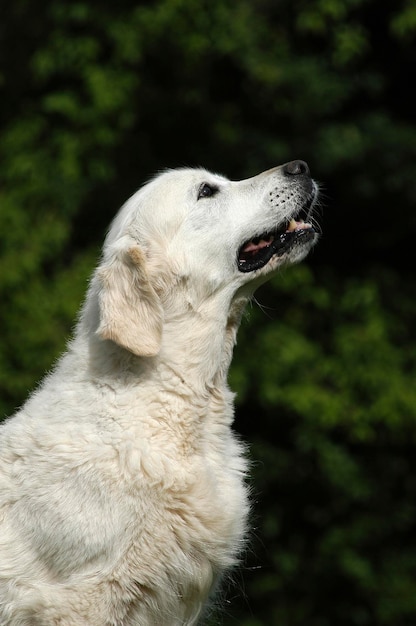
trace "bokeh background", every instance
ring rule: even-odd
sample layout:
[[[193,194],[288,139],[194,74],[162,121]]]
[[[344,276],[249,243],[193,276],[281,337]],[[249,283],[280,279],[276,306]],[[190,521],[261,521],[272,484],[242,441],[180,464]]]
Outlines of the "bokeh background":
[[[242,325],[229,383],[238,392],[236,428],[252,445],[253,533],[244,563],[225,586],[209,623],[233,626],[416,626],[416,392],[415,281],[416,203],[416,0],[148,0],[16,0],[2,4],[0,24],[0,417],[11,413],[64,348],[109,222],[121,203],[155,172],[166,167],[200,165],[239,179],[296,158],[306,159],[324,192],[319,218],[324,232],[318,246],[303,265],[285,270],[259,292]]]

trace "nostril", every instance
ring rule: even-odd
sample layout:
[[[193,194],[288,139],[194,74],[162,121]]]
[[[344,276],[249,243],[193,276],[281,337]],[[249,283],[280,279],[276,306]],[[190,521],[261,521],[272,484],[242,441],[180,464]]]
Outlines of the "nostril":
[[[283,172],[285,175],[292,176],[303,175],[310,176],[310,171],[308,165],[305,161],[301,160],[295,160],[287,163],[283,166]]]

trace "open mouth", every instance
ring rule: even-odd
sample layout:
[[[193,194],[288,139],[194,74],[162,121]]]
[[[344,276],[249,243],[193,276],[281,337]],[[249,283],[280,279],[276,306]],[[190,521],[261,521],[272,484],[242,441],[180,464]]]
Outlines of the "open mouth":
[[[239,251],[237,259],[237,267],[240,272],[250,272],[260,269],[266,265],[275,254],[280,257],[287,253],[296,246],[303,245],[314,240],[316,236],[316,231],[310,223],[302,219],[296,220],[292,218],[276,230],[266,232],[247,241],[243,244]]]

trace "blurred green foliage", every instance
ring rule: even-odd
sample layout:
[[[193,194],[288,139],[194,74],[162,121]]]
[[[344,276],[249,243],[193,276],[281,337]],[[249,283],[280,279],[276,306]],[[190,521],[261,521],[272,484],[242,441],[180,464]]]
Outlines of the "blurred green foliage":
[[[416,623],[415,466],[416,422],[416,339],[413,331],[416,308],[413,257],[416,222],[416,97],[411,80],[416,62],[416,4],[411,0],[395,4],[366,0],[201,0],[110,1],[106,0],[17,0],[3,7],[0,28],[0,416],[11,413],[64,348],[108,224],[118,207],[150,174],[166,166],[201,165],[241,179],[293,158],[305,158],[323,185],[323,237],[317,249],[303,265],[285,271],[259,292],[241,327],[230,384],[238,393],[236,428],[252,443],[253,532],[246,558],[210,622],[246,626],[412,626]]]
[[[242,339],[237,348],[231,380],[240,391],[239,397],[247,435],[253,440],[254,489],[258,499],[254,516],[257,527],[248,559],[245,587],[249,599],[256,597],[254,612],[257,622],[246,618],[248,608],[243,606],[238,624],[310,624],[326,626],[360,624],[413,624],[416,617],[416,546],[414,530],[416,514],[415,433],[415,342],[410,319],[400,309],[399,301],[390,306],[391,282],[398,278],[393,272],[369,274],[365,280],[348,277],[339,282],[339,276],[327,268],[314,271],[303,265],[285,272],[271,289],[258,296],[263,307],[252,310],[250,324],[242,327]],[[415,287],[403,290],[403,303],[411,301]]]

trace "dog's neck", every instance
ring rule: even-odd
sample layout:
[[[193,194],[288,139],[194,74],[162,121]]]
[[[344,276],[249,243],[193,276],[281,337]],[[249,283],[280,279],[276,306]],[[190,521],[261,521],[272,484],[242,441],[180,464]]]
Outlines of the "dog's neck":
[[[240,297],[233,300],[224,314],[221,307],[213,307],[207,313],[204,307],[204,314],[195,312],[190,323],[189,316],[180,317],[172,321],[167,320],[164,326],[162,346],[158,359],[158,363],[171,368],[185,380],[191,380],[200,390],[215,387],[220,387],[225,384],[242,315],[247,303],[247,297]]]

